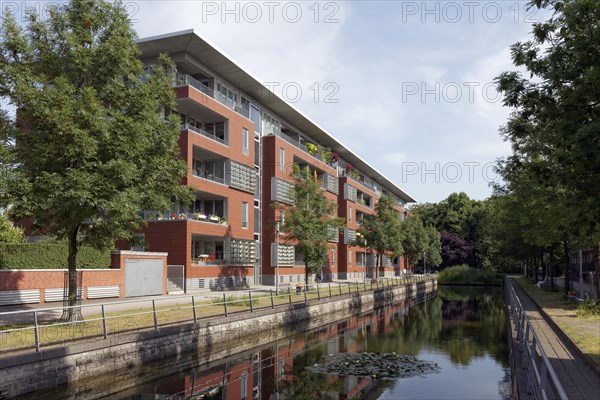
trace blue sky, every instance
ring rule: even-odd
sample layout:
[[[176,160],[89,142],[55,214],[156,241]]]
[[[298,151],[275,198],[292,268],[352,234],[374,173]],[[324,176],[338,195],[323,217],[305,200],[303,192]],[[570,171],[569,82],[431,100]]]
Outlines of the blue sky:
[[[497,178],[491,168],[497,158],[509,155],[510,148],[497,133],[509,114],[493,86],[493,79],[502,71],[512,69],[509,48],[510,44],[528,39],[532,22],[545,19],[540,12],[527,11],[527,2],[521,1],[216,1],[123,1],[130,13],[139,36],[144,37],[193,28],[262,82],[276,82],[274,92],[287,100],[420,202],[437,202],[455,191],[463,191],[473,198],[482,199],[490,195],[489,182]]]

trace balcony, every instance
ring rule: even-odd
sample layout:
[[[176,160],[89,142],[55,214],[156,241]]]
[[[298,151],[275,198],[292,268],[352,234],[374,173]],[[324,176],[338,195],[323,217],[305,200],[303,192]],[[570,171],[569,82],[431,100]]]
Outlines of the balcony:
[[[207,86],[187,74],[175,74],[174,81],[174,87],[185,86],[190,86],[210,97],[248,119],[249,117],[249,111],[242,107],[241,103],[236,102],[222,95],[222,94]]]
[[[229,159],[195,145],[193,148],[192,169],[192,173],[194,177],[209,181],[215,182],[221,184],[227,184],[226,179],[226,167]]]
[[[325,163],[319,153],[312,152],[303,144],[301,142],[280,131],[271,131],[273,132],[266,133],[265,136],[275,136],[280,138],[291,144],[305,153],[318,160]],[[326,164],[333,168],[337,170],[336,166],[337,162],[331,161]]]
[[[220,137],[213,133],[208,132],[191,124],[187,123],[184,123],[180,128],[180,130],[189,130],[195,133],[199,134],[208,138],[224,145],[228,145],[228,144],[224,137]]]
[[[212,214],[208,215],[203,213],[199,213],[181,212],[179,213],[171,211],[142,211],[142,219],[146,221],[194,221],[227,226],[228,224],[227,220],[223,217]]]
[[[238,265],[251,266],[255,262],[256,254],[256,243],[252,240],[246,240],[231,238],[224,239],[218,237],[203,235],[192,235],[192,267],[201,266]]]

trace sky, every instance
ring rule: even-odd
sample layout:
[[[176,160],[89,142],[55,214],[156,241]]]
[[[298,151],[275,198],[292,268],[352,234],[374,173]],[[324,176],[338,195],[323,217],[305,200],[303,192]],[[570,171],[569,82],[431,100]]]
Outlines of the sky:
[[[499,129],[511,112],[502,106],[502,97],[495,91],[494,78],[504,71],[516,69],[511,62],[509,45],[529,39],[532,23],[544,20],[542,12],[528,9],[525,1],[211,1],[123,0],[139,37],[153,36],[192,28],[246,70],[340,141],[419,202],[438,202],[453,192],[463,191],[474,199],[484,199],[491,194],[490,183],[498,179],[493,169],[496,160],[510,154],[510,145],[502,140]],[[38,7],[45,2],[0,2],[4,5]]]

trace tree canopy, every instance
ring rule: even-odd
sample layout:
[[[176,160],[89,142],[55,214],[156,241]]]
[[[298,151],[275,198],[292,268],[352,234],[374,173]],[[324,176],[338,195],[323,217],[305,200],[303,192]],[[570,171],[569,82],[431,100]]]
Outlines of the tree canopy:
[[[16,122],[3,120],[2,124],[12,129],[2,129],[0,141],[10,163],[0,191],[2,205],[10,205],[15,218],[30,218],[49,235],[68,239],[70,245],[68,263],[72,278],[70,282],[70,303],[75,301],[75,274],[77,248],[84,243],[100,248],[113,246],[115,238],[130,238],[133,231],[141,226],[140,209],[168,209],[173,197],[190,200],[189,191],[181,185],[186,166],[179,160],[178,125],[175,119],[166,120],[160,111],[174,107],[174,93],[165,70],[170,61],[163,57],[157,61],[158,66],[147,73],[139,58],[140,53],[135,41],[135,35],[122,4],[98,0],[74,0],[61,7],[50,7],[48,19],[40,20],[34,14],[23,29],[10,14],[5,14],[0,31],[0,96],[4,96],[18,109]]]
[[[25,242],[25,239],[23,229],[18,227],[15,227],[5,214],[0,213],[0,243],[16,244]]]
[[[596,255],[596,272],[600,273],[600,183],[600,40],[600,3],[592,0],[534,0],[532,6],[550,9],[554,14],[546,21],[534,24],[531,40],[515,43],[511,48],[513,65],[527,70],[528,77],[517,71],[504,72],[497,79],[498,90],[504,95],[504,105],[514,110],[501,132],[504,138],[511,143],[513,154],[500,165],[499,169],[506,181],[502,193],[527,202],[519,204],[527,210],[522,216],[530,221],[523,235],[526,242],[536,245],[550,246],[559,241],[565,243],[582,236],[591,239]],[[568,245],[564,255],[568,258]]]

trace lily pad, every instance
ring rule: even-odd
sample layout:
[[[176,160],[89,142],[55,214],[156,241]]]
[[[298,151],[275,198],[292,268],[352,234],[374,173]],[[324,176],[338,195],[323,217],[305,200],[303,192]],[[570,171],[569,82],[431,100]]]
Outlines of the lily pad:
[[[334,355],[325,356],[325,361],[321,364],[316,364],[306,368],[315,373],[329,374],[343,376],[362,376],[382,380],[393,380],[397,378],[406,378],[416,376],[422,376],[429,373],[439,372],[440,368],[437,363],[420,360],[413,356],[401,355],[394,353],[364,353],[342,353]]]

